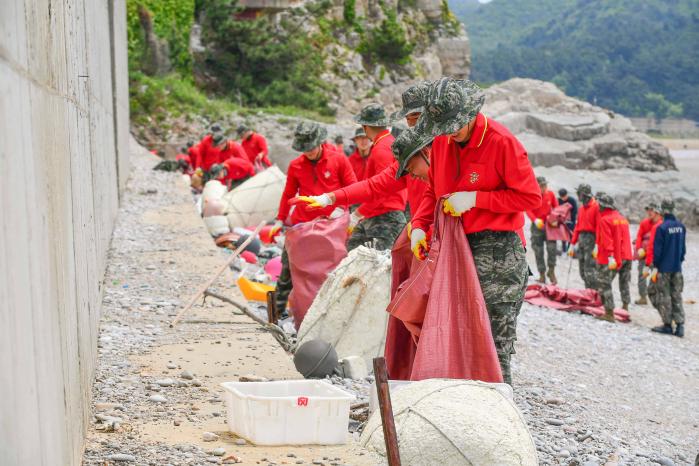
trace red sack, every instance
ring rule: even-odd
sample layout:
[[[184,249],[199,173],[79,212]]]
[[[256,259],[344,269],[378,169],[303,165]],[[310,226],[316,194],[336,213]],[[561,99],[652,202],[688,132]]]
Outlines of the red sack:
[[[285,247],[288,254],[293,286],[288,301],[288,307],[294,318],[294,323],[297,330],[326,278],[347,255],[346,242],[350,215],[346,213],[337,219],[330,219],[326,217],[320,217],[308,222],[298,224],[286,231]]]
[[[489,320],[471,251],[464,233],[460,218],[455,218],[443,213],[439,202],[436,210],[434,234],[428,258],[412,268],[410,278],[400,286],[393,301],[403,300],[403,292],[418,296],[422,287],[414,282],[423,281],[429,284],[429,294],[427,298],[423,321],[418,335],[412,332],[413,337],[418,339],[415,357],[412,365],[410,379],[446,378],[479,380],[487,382],[502,382],[502,375],[493,340]],[[408,316],[415,319],[420,309],[412,305]],[[418,324],[413,320],[408,328],[415,330]],[[398,315],[404,315],[404,311],[398,310]]]
[[[412,366],[417,347],[410,332],[400,319],[391,314],[388,321],[384,355],[386,362],[389,378],[393,380],[409,380]],[[392,250],[392,268],[391,299],[393,299],[400,285],[410,277],[411,268],[417,261],[412,253],[406,227],[395,241]]]
[[[566,222],[570,221],[572,204],[565,203],[555,207],[554,207],[547,217],[546,222],[546,240],[570,242],[571,237],[571,233],[569,229],[565,224]]]

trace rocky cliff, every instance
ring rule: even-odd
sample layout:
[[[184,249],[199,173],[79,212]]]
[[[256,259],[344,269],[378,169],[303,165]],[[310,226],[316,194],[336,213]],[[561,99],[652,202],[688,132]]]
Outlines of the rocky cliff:
[[[613,112],[567,96],[553,84],[536,80],[515,78],[486,89],[485,114],[504,124],[519,138],[526,148],[534,165],[547,167],[559,165],[568,168],[598,170],[617,168],[629,168],[633,170],[656,172],[676,169],[674,162],[667,149],[646,135],[635,130],[629,119]]]

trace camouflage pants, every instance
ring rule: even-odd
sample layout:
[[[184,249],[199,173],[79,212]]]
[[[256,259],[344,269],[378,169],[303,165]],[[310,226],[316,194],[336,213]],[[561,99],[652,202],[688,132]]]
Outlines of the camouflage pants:
[[[612,288],[612,283],[618,272],[619,278],[619,286],[622,297],[622,302],[628,304],[630,301],[630,279],[632,266],[631,261],[623,261],[622,266],[617,270],[610,270],[607,264],[596,264],[594,279],[595,285],[604,306],[605,310],[613,310],[615,306]]]
[[[281,257],[282,269],[277,281],[276,288],[276,305],[277,311],[280,315],[285,312],[289,295],[293,287],[288,254],[286,249],[284,249]]]
[[[531,224],[531,246],[535,253],[537,269],[540,274],[545,274],[548,266],[549,271],[555,269],[557,253],[556,248],[556,241],[550,241],[546,239],[546,233],[545,229],[538,229],[534,223]],[[544,248],[546,251],[546,261],[545,258]]]
[[[361,245],[368,243],[369,246],[379,250],[391,249],[396,239],[406,225],[406,218],[403,211],[391,211],[384,214],[366,219],[358,223],[349,239],[346,250],[350,251]]]
[[[512,380],[510,364],[511,354],[515,353],[516,330],[517,318],[522,305],[529,272],[524,248],[518,235],[514,232],[505,232],[485,231],[467,235],[472,252],[491,325],[491,329],[505,383],[512,385]]]
[[[596,262],[592,255],[595,244],[595,234],[591,232],[580,232],[577,245],[578,246],[578,250],[576,254],[579,264],[579,273],[587,289],[595,289],[596,285],[594,280],[596,275]]]
[[[641,298],[647,296],[648,292],[648,278],[643,276],[644,271],[646,267],[645,264],[645,259],[641,259],[637,261],[638,283],[638,292]]]
[[[682,300],[683,282],[683,276],[681,272],[673,273],[658,273],[657,280],[657,291],[658,295],[656,298],[657,308],[664,324],[670,324],[674,321],[677,324],[684,324],[685,317]]]

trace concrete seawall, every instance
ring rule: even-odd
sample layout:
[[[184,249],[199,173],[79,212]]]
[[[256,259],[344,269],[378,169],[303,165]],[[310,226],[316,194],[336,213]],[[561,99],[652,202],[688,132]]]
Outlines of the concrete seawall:
[[[80,463],[89,408],[88,403],[96,359],[96,340],[107,251],[119,202],[119,195],[128,175],[128,97],[125,0],[94,1],[90,0],[5,0],[0,7],[0,225],[0,429],[0,462],[3,466],[26,465],[74,465]]]

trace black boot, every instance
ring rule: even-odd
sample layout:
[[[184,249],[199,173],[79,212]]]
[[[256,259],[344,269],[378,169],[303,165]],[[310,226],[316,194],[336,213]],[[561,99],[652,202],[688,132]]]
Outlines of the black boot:
[[[684,337],[684,324],[677,324],[676,327],[674,335],[681,338]]]
[[[658,333],[669,334],[673,334],[672,325],[670,324],[663,324],[665,325],[654,327],[650,330]]]

